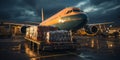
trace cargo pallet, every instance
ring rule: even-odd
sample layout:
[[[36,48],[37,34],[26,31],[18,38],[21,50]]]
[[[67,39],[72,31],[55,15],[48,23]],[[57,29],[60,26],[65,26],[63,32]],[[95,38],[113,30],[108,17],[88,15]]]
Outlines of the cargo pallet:
[[[39,41],[38,41],[25,37],[25,39],[27,43],[29,48],[34,51],[39,53],[41,51],[63,51],[67,50],[72,51],[76,51],[77,47],[77,44],[75,43],[66,43],[68,42],[62,43],[67,45],[66,48],[64,44],[63,46],[60,42],[56,42],[50,45],[48,44],[45,43],[47,42]],[[52,46],[53,47],[54,46],[53,50],[51,47]],[[55,44],[57,45],[52,45]],[[56,47],[55,48],[55,46],[56,46]]]
[[[31,39],[25,37],[26,43],[27,41],[28,46],[31,50],[39,52],[40,48],[40,46],[41,42],[39,41],[35,41]]]

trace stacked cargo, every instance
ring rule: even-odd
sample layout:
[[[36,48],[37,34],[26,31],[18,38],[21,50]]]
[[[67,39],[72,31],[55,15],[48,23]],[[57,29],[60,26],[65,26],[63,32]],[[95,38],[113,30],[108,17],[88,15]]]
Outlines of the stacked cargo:
[[[72,42],[72,36],[71,32],[64,30],[59,30],[55,31],[48,31],[46,34],[46,39],[48,43],[63,43]]]
[[[45,40],[45,32],[57,30],[57,28],[50,26],[31,26],[30,28],[29,26],[26,30],[26,37],[31,39],[40,41],[41,40]]]
[[[26,37],[29,38],[30,38],[30,31],[29,33],[30,29],[31,28],[27,28],[26,31]]]
[[[68,50],[76,49],[76,45],[77,46],[75,42],[73,41],[72,37],[72,33],[70,31],[62,30],[57,30],[57,28],[53,27],[39,26],[34,26],[27,28],[26,37],[25,39],[29,41],[30,39],[30,43],[31,43],[32,40],[32,43],[36,43],[34,44],[30,44],[32,47],[36,46],[35,45],[36,44],[40,46],[37,46],[40,50],[52,50],[56,49],[54,50],[61,49],[66,50],[70,49]]]

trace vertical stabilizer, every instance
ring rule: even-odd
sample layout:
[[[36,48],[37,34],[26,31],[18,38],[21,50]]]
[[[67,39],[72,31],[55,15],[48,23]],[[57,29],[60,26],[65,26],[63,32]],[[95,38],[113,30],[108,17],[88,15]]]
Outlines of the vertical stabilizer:
[[[44,20],[44,12],[42,7],[41,11],[42,19],[42,23]]]

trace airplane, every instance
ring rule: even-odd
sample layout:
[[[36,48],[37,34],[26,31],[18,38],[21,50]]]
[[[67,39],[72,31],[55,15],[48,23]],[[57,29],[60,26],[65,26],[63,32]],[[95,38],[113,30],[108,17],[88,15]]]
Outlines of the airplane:
[[[88,21],[87,16],[83,11],[78,8],[73,7],[70,7],[66,8],[62,10],[56,14],[49,18],[45,20],[38,25],[43,26],[54,26],[60,28],[58,29],[67,30],[75,30],[80,28],[87,24]]]
[[[73,32],[76,31],[81,28],[85,28],[85,31],[90,34],[97,33],[99,29],[98,28],[96,25],[101,25],[110,24],[114,22],[101,23],[91,24],[87,24],[88,22],[88,18],[86,14],[81,10],[79,8],[73,7],[68,7],[64,9],[54,15],[49,18],[45,20],[44,17],[43,8],[42,11],[42,22],[38,24],[38,23],[35,24],[37,24],[40,26],[52,26],[56,27],[61,30],[72,30]],[[12,23],[7,22],[9,23],[4,23],[4,24],[19,25],[21,26],[21,31],[25,33],[26,28],[29,26],[33,26],[33,25],[25,23],[26,24]]]
[[[78,8],[74,7],[69,7],[67,8],[66,8],[57,13],[49,18],[45,20],[44,21],[43,10],[42,13],[42,18],[43,18],[41,23],[38,25],[43,26],[53,26],[57,27],[61,30],[73,30],[71,31],[75,32],[79,29],[81,28],[85,28],[85,31],[89,34],[97,33],[99,29],[100,30],[103,31],[101,29],[101,25],[104,25],[114,23],[112,22],[100,23],[90,24],[86,24],[88,23],[88,19],[87,14],[83,12],[83,11]]]

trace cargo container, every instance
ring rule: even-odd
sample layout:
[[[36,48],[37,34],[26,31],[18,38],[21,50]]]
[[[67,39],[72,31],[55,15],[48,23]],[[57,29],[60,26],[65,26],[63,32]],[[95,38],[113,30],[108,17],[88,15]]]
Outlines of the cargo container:
[[[64,50],[62,51],[67,50],[71,50],[75,51],[77,48],[77,42],[73,41],[72,34],[72,32],[65,30],[58,30],[57,28],[48,26],[32,26],[28,28],[27,27],[26,32],[27,30],[25,38],[29,45],[33,47],[32,48],[44,51],[46,50],[50,51],[51,50]],[[33,48],[36,47],[38,48]]]
[[[46,32],[46,39],[47,43],[57,43],[61,42],[65,43],[72,42],[72,33],[68,31],[64,30],[58,30],[56,31],[52,31]]]
[[[10,27],[11,29],[10,25],[6,24],[0,24],[0,38],[9,37],[11,37],[12,34],[11,31]]]
[[[46,26],[32,26],[26,29],[26,37],[31,39],[40,41],[44,39],[42,38],[46,38],[43,36],[45,36],[45,32],[57,30],[57,28],[49,26],[44,27]]]

